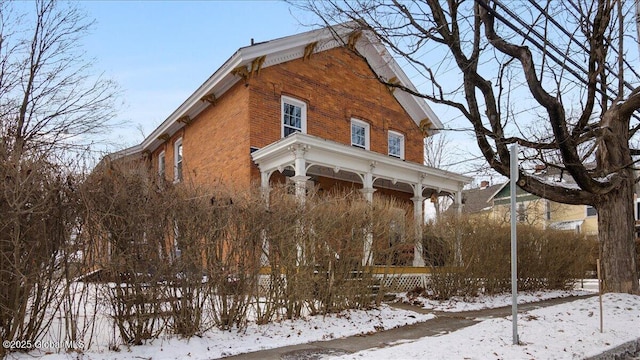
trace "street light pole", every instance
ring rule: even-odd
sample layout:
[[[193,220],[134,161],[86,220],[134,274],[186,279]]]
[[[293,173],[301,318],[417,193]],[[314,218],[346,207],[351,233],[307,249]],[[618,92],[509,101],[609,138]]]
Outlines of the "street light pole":
[[[518,175],[518,159],[517,155],[518,149],[518,144],[516,143],[510,147],[510,194],[511,210],[510,214],[511,228],[511,273],[512,295],[512,314],[513,336],[513,344],[516,345],[519,343],[517,328],[517,240],[516,213],[517,209],[516,204],[516,198]]]

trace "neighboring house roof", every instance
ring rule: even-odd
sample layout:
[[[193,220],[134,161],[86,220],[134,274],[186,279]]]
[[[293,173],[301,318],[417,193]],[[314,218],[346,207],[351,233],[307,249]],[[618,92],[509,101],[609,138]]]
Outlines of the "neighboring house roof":
[[[324,28],[243,47],[238,50],[190,96],[158,127],[138,145],[122,150],[110,156],[117,158],[145,151],[152,151],[162,144],[161,135],[166,134],[172,135],[185,125],[184,120],[186,115],[192,120],[210,104],[204,98],[218,98],[243,78],[239,75],[244,71],[251,73],[270,66],[301,58],[347,44],[352,33],[353,23],[346,23],[328,28]],[[415,86],[382,44],[371,33],[363,32],[355,44],[355,48],[368,62],[370,66],[380,78],[395,82],[415,91]],[[431,123],[430,133],[436,133],[438,128],[442,128],[442,123],[425,101],[406,92],[398,90],[393,92],[394,96],[416,124],[420,126],[424,119]]]
[[[463,201],[464,205],[462,211],[464,213],[476,213],[491,208],[493,205],[492,201],[495,194],[501,190],[507,183],[503,183],[501,184],[497,184],[484,188],[480,188],[465,190],[462,193]]]
[[[568,220],[566,221],[562,221],[556,222],[549,224],[549,228],[559,230],[574,230],[578,229],[583,226],[584,220]]]
[[[510,187],[510,180],[502,184],[490,198],[489,201],[493,203],[493,205],[502,205],[510,203],[511,190]],[[534,195],[527,192],[518,186],[516,186],[516,202],[522,202],[531,201],[540,199],[540,197]]]

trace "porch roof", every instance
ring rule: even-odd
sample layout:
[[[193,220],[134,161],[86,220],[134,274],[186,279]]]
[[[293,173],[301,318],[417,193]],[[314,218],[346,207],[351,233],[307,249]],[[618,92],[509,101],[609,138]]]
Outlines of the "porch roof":
[[[374,186],[376,180],[381,179],[389,180],[393,183],[399,182],[411,185],[414,189],[417,185],[421,186],[420,192],[427,188],[434,189],[438,192],[456,193],[462,190],[463,186],[472,181],[470,177],[377,153],[302,133],[296,133],[253,152],[252,159],[257,164],[261,171],[269,176],[276,170],[281,171],[290,166],[294,166],[297,151],[302,150],[304,154],[305,166],[305,172],[312,166],[321,166],[333,169],[337,173],[343,171],[357,174],[364,183],[364,176],[369,173],[373,178]]]

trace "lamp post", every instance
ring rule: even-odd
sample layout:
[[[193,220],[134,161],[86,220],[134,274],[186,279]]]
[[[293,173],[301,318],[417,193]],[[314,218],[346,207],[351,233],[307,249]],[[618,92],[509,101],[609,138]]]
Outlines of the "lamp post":
[[[511,231],[511,273],[512,295],[512,314],[513,336],[513,344],[516,345],[519,343],[517,328],[517,251],[516,202],[516,198],[518,175],[518,159],[517,155],[518,147],[517,143],[510,146],[510,197],[511,209],[510,213]]]

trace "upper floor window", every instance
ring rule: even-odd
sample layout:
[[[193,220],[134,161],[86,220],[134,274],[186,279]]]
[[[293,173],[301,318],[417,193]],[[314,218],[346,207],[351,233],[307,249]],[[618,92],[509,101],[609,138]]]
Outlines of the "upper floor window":
[[[399,158],[404,160],[404,135],[393,131],[388,131],[388,155]]]
[[[595,216],[597,215],[597,211],[594,206],[587,205],[586,208],[586,216]]]
[[[161,179],[165,179],[166,166],[166,162],[165,151],[161,151],[158,157],[158,174]]]
[[[369,124],[363,121],[355,119],[351,119],[351,145],[357,147],[364,149],[369,150],[370,146]]]
[[[182,137],[175,142],[174,147],[174,181],[177,182],[181,181],[183,178],[183,150]]]
[[[519,202],[521,203],[518,203],[518,207],[516,217],[517,215],[517,221],[523,223],[526,221],[527,221],[527,213],[525,204],[523,202]]]
[[[298,132],[306,133],[306,103],[295,99],[283,96],[281,100],[282,133],[282,137],[285,137],[293,133]]]
[[[545,203],[545,219],[547,220],[551,220],[552,216],[551,211],[551,202],[548,200],[546,200]]]

